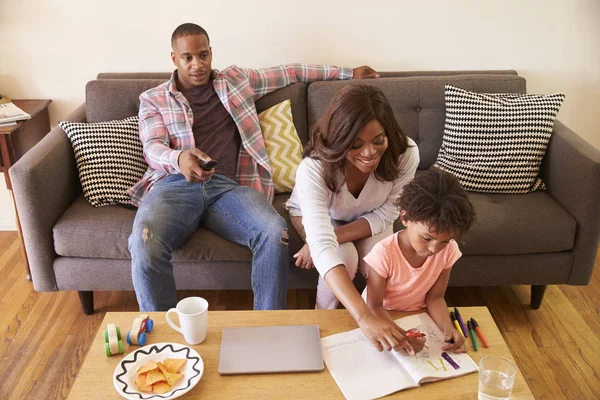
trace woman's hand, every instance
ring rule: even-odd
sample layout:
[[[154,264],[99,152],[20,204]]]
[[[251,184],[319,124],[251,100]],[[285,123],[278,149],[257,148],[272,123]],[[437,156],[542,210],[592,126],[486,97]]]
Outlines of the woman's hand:
[[[447,328],[444,332],[444,340],[448,342],[452,340],[455,342],[453,343],[449,343],[442,347],[442,350],[447,351],[451,351],[455,353],[465,353],[467,350],[464,337],[462,333],[458,332],[455,328]]]
[[[404,336],[404,331],[394,323],[385,319],[376,316],[372,314],[369,314],[358,323],[364,335],[378,351],[389,351],[392,349],[399,351],[403,348],[410,355],[414,355],[415,353],[411,345]]]
[[[314,267],[314,265],[311,257],[309,247],[307,243],[292,257],[296,259],[295,264],[298,267],[304,269],[310,269]]]

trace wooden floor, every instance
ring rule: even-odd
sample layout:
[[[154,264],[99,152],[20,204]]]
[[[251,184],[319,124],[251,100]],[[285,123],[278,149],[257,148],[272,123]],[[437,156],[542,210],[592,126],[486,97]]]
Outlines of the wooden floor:
[[[87,317],[82,313],[77,292],[36,293],[26,278],[20,245],[15,232],[0,232],[0,299],[0,399],[37,399],[66,398],[89,347],[106,311],[137,311],[137,303],[133,292],[95,292],[95,314]],[[550,286],[546,292],[541,309],[533,311],[529,306],[529,286],[481,288],[450,288],[446,296],[449,306],[487,306],[507,343],[535,397],[539,399],[600,399],[600,250],[592,279],[588,286]],[[205,297],[213,310],[252,309],[252,293],[247,291],[179,292],[181,298],[193,294]],[[315,290],[290,290],[288,297],[288,308],[314,308]]]

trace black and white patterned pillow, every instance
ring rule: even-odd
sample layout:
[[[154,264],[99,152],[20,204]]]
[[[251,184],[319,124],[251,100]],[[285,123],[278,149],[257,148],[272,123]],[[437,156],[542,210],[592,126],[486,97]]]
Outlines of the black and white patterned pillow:
[[[71,141],[73,148],[84,196],[90,204],[96,207],[118,204],[132,204],[130,196],[125,192],[141,179],[148,167],[143,154],[143,147],[139,137],[138,116],[121,120],[93,123],[77,123],[65,121],[59,122],[60,127],[64,130]]]
[[[540,167],[549,142],[556,117],[565,95],[560,93],[547,95],[501,93],[497,94],[472,92],[450,85],[445,85],[446,116],[443,142],[434,165],[455,175],[466,190],[478,192],[497,193],[526,193],[546,188],[538,176]]]

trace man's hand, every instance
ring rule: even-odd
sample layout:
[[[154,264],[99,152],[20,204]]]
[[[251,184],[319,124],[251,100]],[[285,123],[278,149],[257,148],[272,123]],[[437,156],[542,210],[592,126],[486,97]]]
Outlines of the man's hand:
[[[371,79],[380,78],[380,76],[375,70],[370,67],[365,65],[365,66],[358,67],[353,69],[353,75],[352,79]]]
[[[198,161],[201,159],[207,162],[212,160],[211,158],[203,152],[196,148],[183,151],[180,155],[178,161],[182,173],[188,182],[205,182],[214,174],[214,168],[209,171],[203,170],[199,165]]]
[[[298,267],[304,269],[310,269],[314,267],[314,265],[311,257],[309,248],[308,244],[305,244],[300,251],[299,251],[292,257],[296,259],[295,264]]]

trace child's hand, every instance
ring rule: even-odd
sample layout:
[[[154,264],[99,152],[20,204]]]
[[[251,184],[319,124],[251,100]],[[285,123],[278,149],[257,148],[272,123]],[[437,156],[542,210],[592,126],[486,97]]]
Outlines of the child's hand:
[[[451,351],[455,353],[465,353],[467,350],[465,343],[465,339],[462,333],[459,333],[455,328],[450,328],[444,331],[444,340],[449,341],[453,340],[455,343],[449,343],[442,347],[442,350],[447,351],[447,350]]]
[[[421,351],[424,347],[426,342],[426,338],[424,336],[420,337],[412,337],[408,335],[405,335],[407,339],[407,340],[412,347],[415,353],[417,353]],[[418,333],[418,330],[414,328],[411,329],[406,332],[414,332]]]
[[[307,243],[292,257],[296,259],[295,264],[298,267],[304,269],[310,269],[314,267],[314,265],[311,257],[309,247]]]

